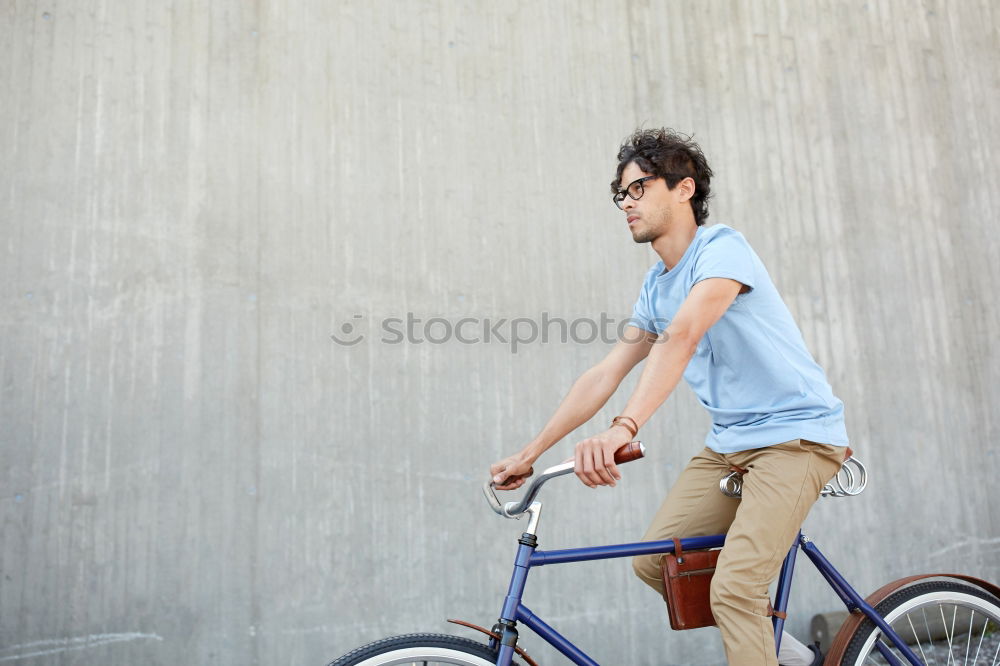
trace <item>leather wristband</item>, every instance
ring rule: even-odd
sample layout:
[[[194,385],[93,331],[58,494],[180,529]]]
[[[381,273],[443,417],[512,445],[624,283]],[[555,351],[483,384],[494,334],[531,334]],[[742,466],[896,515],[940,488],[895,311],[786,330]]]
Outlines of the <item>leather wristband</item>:
[[[613,418],[611,423],[611,427],[617,426],[621,426],[630,432],[630,437],[635,437],[638,432],[638,426],[635,420],[631,417],[619,415]]]

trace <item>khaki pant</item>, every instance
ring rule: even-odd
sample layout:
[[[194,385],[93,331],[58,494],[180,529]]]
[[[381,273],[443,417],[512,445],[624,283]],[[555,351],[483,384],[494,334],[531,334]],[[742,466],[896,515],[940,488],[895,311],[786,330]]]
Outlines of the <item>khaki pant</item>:
[[[644,536],[644,541],[727,533],[726,543],[720,555],[711,588],[711,608],[721,633],[730,666],[777,666],[772,622],[768,614],[768,586],[777,576],[784,558],[793,542],[803,521],[823,486],[837,473],[844,458],[845,448],[803,440],[794,440],[777,445],[731,454],[720,454],[706,448],[692,459],[668,494]],[[634,557],[633,566],[637,575],[662,595],[664,590],[660,569],[661,554]],[[748,470],[743,479],[742,500],[724,496],[719,489],[719,481],[729,473],[731,464]]]

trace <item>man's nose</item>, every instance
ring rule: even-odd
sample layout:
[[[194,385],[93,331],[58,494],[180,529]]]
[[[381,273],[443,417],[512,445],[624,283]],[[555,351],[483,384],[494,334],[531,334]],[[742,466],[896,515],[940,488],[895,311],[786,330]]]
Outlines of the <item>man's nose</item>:
[[[634,208],[638,204],[635,200],[628,196],[626,196],[622,203],[622,210],[627,212]]]

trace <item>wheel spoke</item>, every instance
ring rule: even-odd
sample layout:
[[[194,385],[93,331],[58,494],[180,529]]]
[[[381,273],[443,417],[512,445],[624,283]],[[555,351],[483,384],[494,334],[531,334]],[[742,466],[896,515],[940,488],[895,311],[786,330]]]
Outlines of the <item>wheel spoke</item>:
[[[973,666],[978,663],[978,659],[986,633],[987,628],[989,624],[989,619],[988,616],[984,622],[983,630],[980,637],[975,656],[973,660]]]
[[[909,612],[904,615],[906,618],[918,649],[920,651],[921,659],[926,665],[927,662],[927,658],[924,652],[922,643],[914,626]]]
[[[944,662],[946,666],[950,666],[951,662],[951,634],[948,630],[948,620],[945,619],[944,614],[944,604],[941,604],[938,608],[938,612],[941,613],[941,624],[944,628],[944,636],[948,643],[948,659]]]
[[[963,662],[963,666],[968,666],[969,651],[970,653],[973,631],[973,622],[975,617],[975,613],[974,609],[970,615],[970,619],[968,633],[968,638],[966,644],[966,652],[965,657]]]
[[[953,661],[958,662],[954,655],[954,649],[952,646],[957,639],[955,632],[955,626],[957,615],[958,607],[956,603],[953,609],[953,614],[950,627],[949,648],[949,662]]]
[[[944,606],[943,604],[938,606],[939,611],[941,618],[943,630],[945,631],[945,638],[947,642],[947,653],[946,666],[950,666],[952,653],[951,654],[952,642],[948,630],[948,624],[943,611]]]
[[[928,642],[928,649],[932,651],[932,658],[935,665],[937,664],[937,660],[936,656],[933,651],[934,644],[929,621],[927,617],[925,608],[921,608],[921,612],[924,620],[925,629],[927,634]]]

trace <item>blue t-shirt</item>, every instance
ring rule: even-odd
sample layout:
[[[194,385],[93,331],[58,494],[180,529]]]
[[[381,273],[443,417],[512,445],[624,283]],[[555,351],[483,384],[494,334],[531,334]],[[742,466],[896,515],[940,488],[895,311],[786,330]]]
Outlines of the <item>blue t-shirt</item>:
[[[632,324],[658,335],[665,330],[695,283],[708,278],[731,278],[752,288],[738,296],[723,315],[703,336],[683,376],[714,422],[705,445],[722,454],[764,447],[799,438],[840,446],[848,446],[842,403],[833,393],[822,368],[812,358],[798,328],[772,282],[761,260],[740,233],[722,224],[698,228],[695,237],[678,264],[667,272],[661,260],[648,273],[634,308]]]

